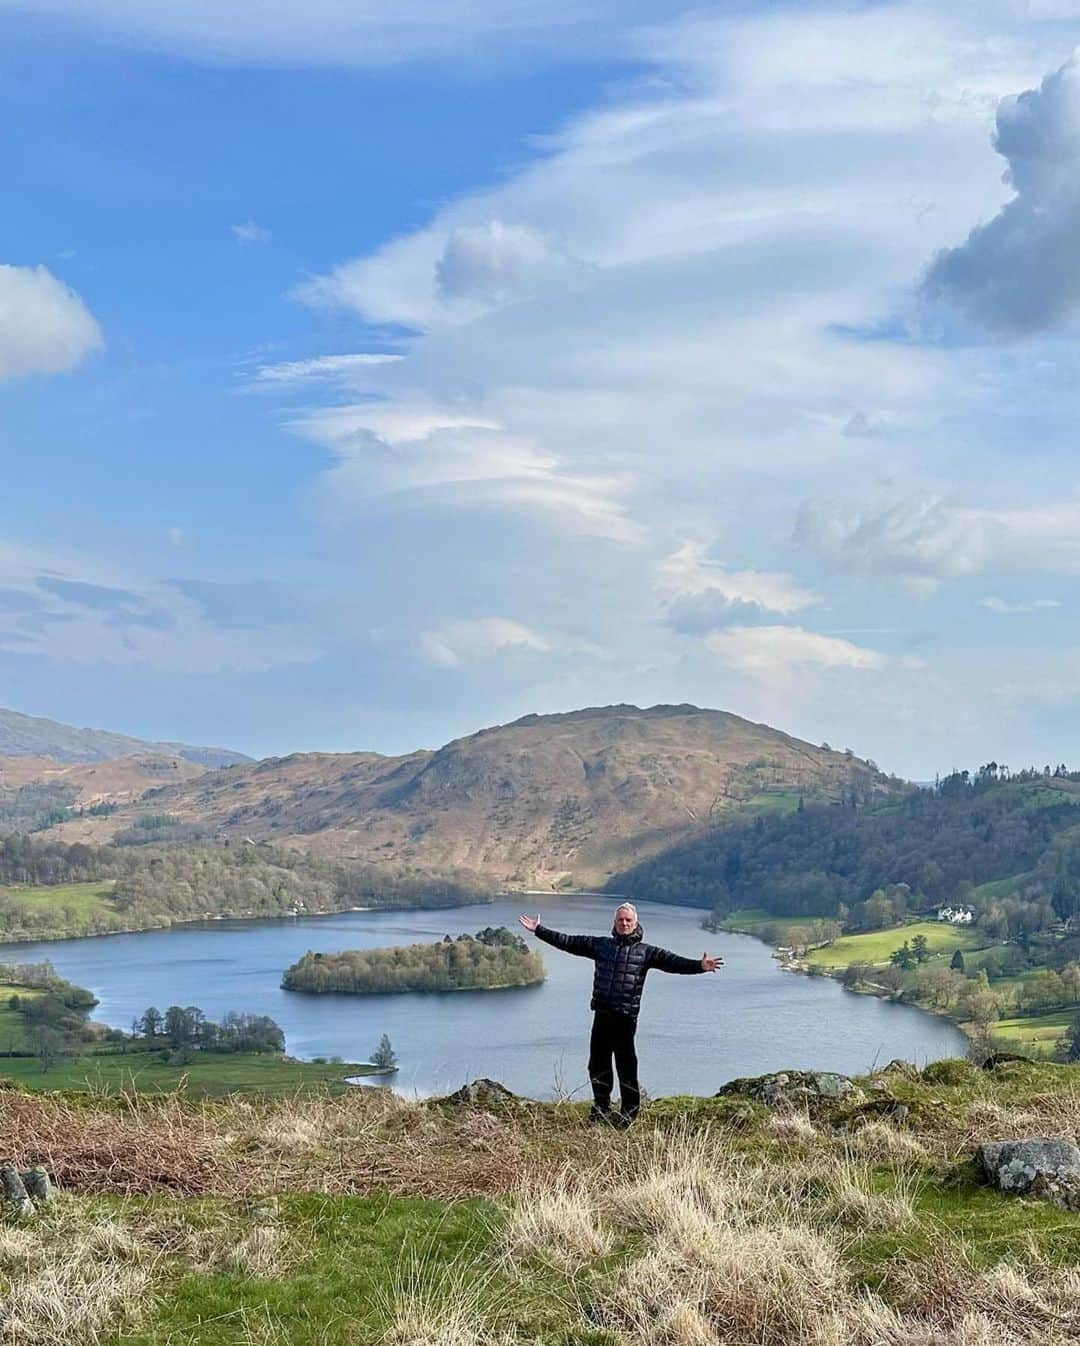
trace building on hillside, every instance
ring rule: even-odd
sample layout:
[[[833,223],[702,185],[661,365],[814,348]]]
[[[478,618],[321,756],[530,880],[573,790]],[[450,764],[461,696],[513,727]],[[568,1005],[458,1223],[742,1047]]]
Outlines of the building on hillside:
[[[962,907],[943,906],[937,910],[937,920],[954,924],[971,924],[974,919],[974,913],[970,908]]]

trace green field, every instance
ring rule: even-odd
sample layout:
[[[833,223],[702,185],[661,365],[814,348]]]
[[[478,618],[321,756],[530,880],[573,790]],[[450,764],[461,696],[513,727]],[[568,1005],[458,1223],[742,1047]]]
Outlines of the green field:
[[[112,898],[113,881],[106,881],[50,886],[5,886],[1,891],[4,902],[3,938],[43,938],[53,935],[74,937],[123,928],[124,920],[116,910]],[[21,922],[19,913],[25,913],[25,918]]]
[[[39,996],[42,992],[24,987],[0,984],[0,1054],[26,1049],[26,1038],[25,1023],[21,1013],[9,1006],[9,999],[16,994],[23,1000]],[[0,1075],[4,1066],[0,1063]]]
[[[828,969],[839,969],[857,961],[878,965],[887,965],[892,952],[919,935],[926,938],[931,953],[935,955],[951,955],[956,949],[967,950],[982,947],[983,939],[982,933],[936,921],[922,921],[895,928],[856,935],[843,936],[827,946],[811,951],[807,957],[808,963]]]
[[[758,908],[742,908],[731,912],[721,923],[723,929],[738,933],[758,934],[762,926],[768,924],[775,924],[779,919],[764,909]]]
[[[1074,1008],[1043,1015],[1002,1020],[993,1026],[992,1033],[994,1040],[1007,1049],[1015,1050],[1024,1049],[1049,1053],[1061,1038],[1078,1011]]]
[[[0,1076],[34,1090],[88,1089],[106,1093],[137,1091],[141,1093],[168,1093],[182,1086],[190,1096],[219,1097],[234,1093],[257,1093],[265,1096],[290,1095],[306,1091],[340,1093],[350,1088],[344,1077],[375,1073],[369,1064],[322,1064],[295,1061],[270,1054],[207,1054],[184,1066],[163,1063],[160,1052],[159,1053],[95,1054],[58,1062],[44,1071],[36,1057],[0,1058]]]

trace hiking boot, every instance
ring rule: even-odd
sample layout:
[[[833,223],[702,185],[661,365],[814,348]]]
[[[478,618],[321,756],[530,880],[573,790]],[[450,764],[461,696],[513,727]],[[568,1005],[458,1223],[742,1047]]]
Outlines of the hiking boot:
[[[609,1108],[600,1106],[594,1103],[591,1107],[587,1120],[587,1124],[591,1126],[598,1125],[611,1125],[613,1120],[613,1115]]]
[[[630,1113],[626,1113],[621,1111],[612,1115],[611,1122],[615,1128],[624,1130],[632,1126],[636,1118],[636,1114]]]

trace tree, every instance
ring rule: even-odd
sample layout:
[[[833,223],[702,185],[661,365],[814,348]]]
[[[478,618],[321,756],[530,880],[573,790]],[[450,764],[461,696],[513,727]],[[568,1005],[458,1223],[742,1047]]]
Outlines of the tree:
[[[381,1070],[392,1071],[397,1069],[397,1059],[388,1036],[385,1032],[381,1037],[378,1045],[372,1057],[372,1064]]]
[[[1060,1045],[1061,1054],[1065,1061],[1073,1063],[1080,1061],[1080,1013],[1072,1018]]]
[[[916,958],[909,943],[905,941],[904,944],[890,954],[890,964],[905,971],[914,969],[916,965]]]
[[[963,954],[961,949],[957,948],[952,957],[950,963],[950,968],[962,974],[965,974],[965,964]]]
[[[927,937],[922,934],[915,935],[911,942],[911,950],[917,963],[920,964],[924,963],[929,955],[929,947]]]
[[[141,1035],[153,1040],[160,1032],[163,1024],[163,1017],[160,1011],[153,1005],[146,1009],[141,1019],[139,1029]]]
[[[69,1037],[57,1029],[43,1023],[28,1035],[29,1044],[35,1056],[40,1062],[43,1072],[47,1072],[58,1060],[72,1053],[72,1043]]]

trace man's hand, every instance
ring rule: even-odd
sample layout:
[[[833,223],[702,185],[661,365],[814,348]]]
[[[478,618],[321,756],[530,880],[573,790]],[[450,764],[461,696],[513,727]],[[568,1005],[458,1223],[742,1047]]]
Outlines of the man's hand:
[[[701,960],[702,972],[714,972],[720,967],[724,965],[724,960],[722,956],[710,957],[707,953],[703,953]]]
[[[518,917],[519,922],[523,927],[531,932],[535,932],[540,922],[539,914],[535,917],[522,914]]]

